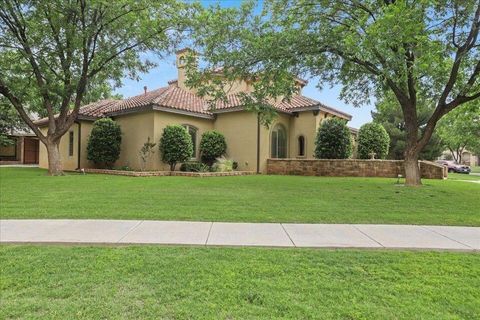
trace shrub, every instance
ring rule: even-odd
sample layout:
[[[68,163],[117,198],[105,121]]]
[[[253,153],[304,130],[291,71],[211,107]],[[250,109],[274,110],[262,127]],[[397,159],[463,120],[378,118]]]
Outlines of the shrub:
[[[318,130],[315,142],[315,158],[322,159],[345,159],[350,157],[352,152],[352,144],[350,131],[346,125],[346,121],[336,118],[332,118],[323,121]]]
[[[186,162],[181,165],[180,170],[180,171],[187,172],[206,172],[210,171],[210,170],[209,166],[205,164],[198,161],[192,161],[190,162]]]
[[[187,130],[183,127],[179,125],[169,125],[164,128],[162,136],[160,140],[159,149],[162,155],[162,161],[170,165],[170,170],[174,171],[177,163],[182,162],[189,160],[192,154],[193,150],[193,146],[191,138]]]
[[[227,147],[224,135],[216,131],[208,131],[203,133],[201,138],[200,147],[201,158],[203,162],[210,166],[214,163],[216,159],[224,155],[226,151]]]
[[[157,144],[150,141],[150,137],[148,137],[146,142],[143,145],[139,152],[141,170],[144,171],[149,158],[154,154],[154,148]]]
[[[119,159],[122,135],[120,126],[116,122],[109,118],[103,118],[94,122],[92,130],[88,140],[87,149],[87,159],[92,161],[96,164],[100,164],[106,166],[107,168],[111,168],[114,162]]]
[[[212,167],[212,171],[219,172],[229,172],[233,171],[234,160],[227,159],[224,157],[219,157],[221,158],[217,158],[216,162],[214,163]]]
[[[376,123],[367,123],[362,126],[359,131],[358,136],[358,149],[357,153],[359,159],[368,159],[372,157],[372,153],[375,153],[375,158],[380,159],[385,159],[387,155],[389,150],[390,138],[387,132],[384,127],[380,124]]]

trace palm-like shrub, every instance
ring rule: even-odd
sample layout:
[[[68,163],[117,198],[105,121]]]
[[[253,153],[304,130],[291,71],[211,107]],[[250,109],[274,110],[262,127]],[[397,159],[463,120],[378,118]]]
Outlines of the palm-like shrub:
[[[376,159],[385,159],[387,155],[389,150],[390,138],[387,132],[384,127],[380,124],[376,123],[367,123],[362,126],[359,130],[358,137],[358,158],[363,159],[367,159],[372,158],[372,154]]]
[[[352,144],[350,131],[344,120],[337,118],[332,118],[323,121],[318,130],[315,142],[315,150],[314,157],[320,159],[346,159],[350,157],[352,152]]]
[[[169,125],[164,128],[162,136],[160,140],[159,149],[161,153],[162,157],[162,161],[170,165],[170,170],[174,171],[177,163],[184,162],[190,159],[193,151],[193,144],[190,136],[186,128],[179,125]]]
[[[87,159],[92,161],[96,164],[103,165],[108,168],[111,168],[114,162],[119,159],[122,135],[120,126],[116,122],[109,118],[103,118],[94,122],[92,130],[88,140],[87,149]]]
[[[203,162],[210,166],[214,163],[216,159],[222,156],[226,153],[227,146],[226,141],[224,135],[214,130],[212,131],[208,131],[202,134],[202,136],[200,144],[200,148],[201,158]]]

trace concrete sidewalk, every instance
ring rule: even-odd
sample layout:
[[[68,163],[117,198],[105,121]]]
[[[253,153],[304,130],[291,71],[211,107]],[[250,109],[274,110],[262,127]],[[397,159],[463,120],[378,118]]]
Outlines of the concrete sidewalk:
[[[0,220],[0,243],[55,243],[126,244],[169,244],[215,246],[257,246],[278,247],[383,248],[465,250],[480,250],[480,227],[424,226],[410,225],[374,225],[352,224],[300,224],[278,223],[238,223],[204,222],[151,221],[145,220]]]

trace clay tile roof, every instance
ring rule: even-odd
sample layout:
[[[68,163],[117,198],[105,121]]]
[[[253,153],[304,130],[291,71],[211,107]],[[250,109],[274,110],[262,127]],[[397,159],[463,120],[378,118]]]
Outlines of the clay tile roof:
[[[105,111],[107,111],[111,108],[116,104],[120,102],[120,100],[106,99],[104,100],[100,100],[98,101],[84,106],[79,109],[79,115],[94,117],[99,117],[103,116]]]
[[[154,102],[153,101],[163,94],[169,88],[164,87],[154,90],[150,91],[146,93],[125,99],[120,101],[108,110],[106,110],[106,113],[116,112],[133,109],[150,105]]]
[[[78,115],[79,118],[85,117],[90,118],[96,118],[104,116],[105,112],[106,112],[116,104],[120,102],[120,100],[108,99],[104,99],[88,104],[84,106],[80,107]],[[48,122],[48,117],[44,117],[35,121],[36,125],[41,125]],[[59,117],[56,114],[55,117]]]
[[[285,100],[281,102],[276,105],[277,108],[283,109],[291,111],[295,111],[292,109],[300,108],[311,107],[320,105],[321,103],[317,101],[307,97],[301,95],[292,96],[290,100]]]
[[[164,92],[164,94],[160,95],[152,101],[153,103],[162,107],[164,107],[187,111],[198,113],[207,114],[211,114],[208,110],[207,104],[205,100],[194,94],[176,86],[169,86]]]

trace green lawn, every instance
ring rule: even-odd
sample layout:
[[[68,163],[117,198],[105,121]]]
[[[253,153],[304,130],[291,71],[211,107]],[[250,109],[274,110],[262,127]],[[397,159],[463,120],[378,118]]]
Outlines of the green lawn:
[[[2,294],[0,318],[47,319],[262,319],[280,318],[287,319],[478,319],[480,306],[480,255],[471,253],[337,250],[234,248],[152,247],[146,246],[112,247],[12,246],[2,246],[0,250],[0,287]]]
[[[471,166],[472,172],[476,173],[480,173],[480,166],[473,166],[472,168]]]
[[[366,178],[344,178],[281,176],[252,176],[201,178],[179,177],[157,177],[139,178],[90,174],[86,175],[72,174],[62,177],[49,177],[44,170],[32,168],[0,168],[0,210],[2,218],[64,218],[190,220],[213,221],[361,223],[427,224],[446,225],[469,225],[480,226],[480,184],[451,180],[425,180],[422,188],[410,188],[395,185],[396,179]]]

